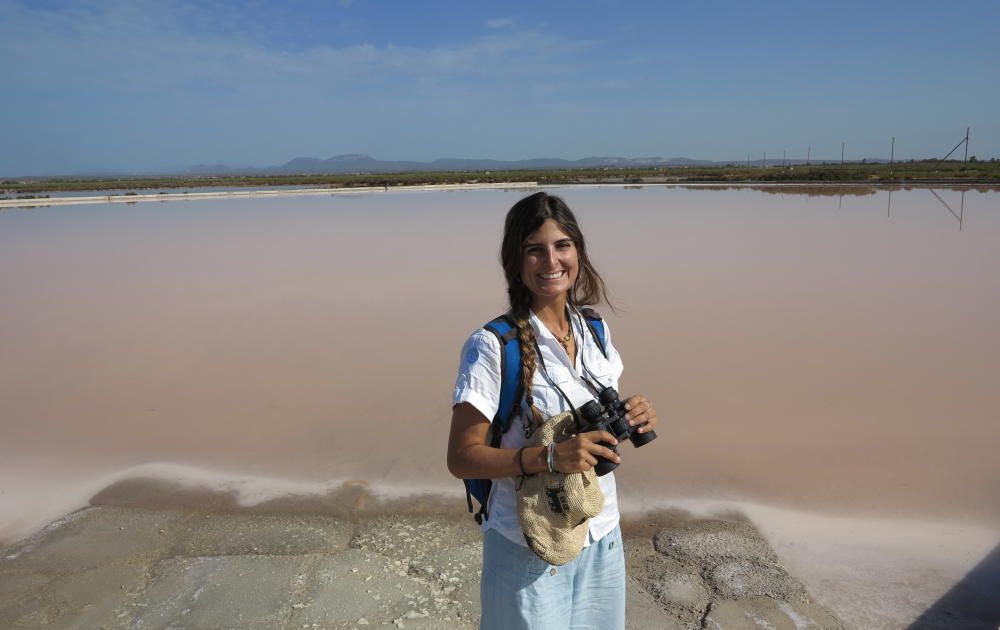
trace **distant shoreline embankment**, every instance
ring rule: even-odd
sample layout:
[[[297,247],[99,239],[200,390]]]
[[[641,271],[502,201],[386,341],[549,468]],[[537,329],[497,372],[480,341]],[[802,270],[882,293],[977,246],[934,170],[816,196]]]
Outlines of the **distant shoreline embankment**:
[[[420,185],[305,188],[256,188],[247,190],[164,192],[141,194],[135,192],[58,197],[40,196],[0,199],[0,210],[7,208],[29,208],[55,206],[107,204],[132,204],[140,202],[156,202],[268,197],[357,195],[379,193],[434,192],[483,190],[526,190],[542,188],[587,187],[615,187],[636,188],[649,187],[726,189],[743,188],[760,189],[766,192],[822,194],[870,194],[880,189],[889,190],[920,188],[949,188],[984,191],[1000,191],[1000,186],[992,184],[985,185],[966,182],[925,182],[901,184],[886,182],[710,182],[645,182],[641,183],[613,182],[542,183],[531,181],[451,184],[424,184]]]
[[[1000,186],[1000,160],[978,160],[970,158],[968,162],[933,160],[884,162],[802,163],[793,159],[789,161],[718,165],[691,164],[681,165],[628,165],[620,164],[573,165],[562,168],[456,168],[433,171],[407,170],[406,165],[396,165],[397,170],[371,170],[360,165],[348,172],[343,170],[267,173],[221,174],[12,177],[0,177],[0,195],[29,199],[52,193],[125,194],[151,190],[168,194],[186,189],[191,193],[203,188],[240,190],[306,187],[321,189],[386,190],[445,185],[469,186],[490,185],[508,187],[513,184],[547,186],[603,184],[649,185],[658,184],[703,184],[762,185],[783,183],[912,186],[916,185],[993,187]]]
[[[471,184],[442,184],[388,187],[380,186],[341,188],[265,189],[257,189],[241,191],[222,191],[174,193],[91,195],[68,197],[45,197],[25,199],[0,199],[0,208],[9,207],[35,207],[61,205],[80,205],[93,204],[180,201],[216,199],[297,196],[352,195],[380,192],[391,192],[448,191],[482,189],[521,189],[538,187],[536,182],[511,182],[505,183]]]

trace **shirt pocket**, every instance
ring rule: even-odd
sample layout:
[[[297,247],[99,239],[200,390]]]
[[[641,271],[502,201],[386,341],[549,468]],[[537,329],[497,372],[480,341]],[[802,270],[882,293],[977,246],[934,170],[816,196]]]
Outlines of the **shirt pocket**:
[[[568,368],[561,366],[547,367],[547,373],[543,373],[539,367],[536,372],[533,382],[533,394],[536,404],[545,416],[550,417],[568,409],[565,401],[560,393],[560,389],[568,395],[572,380]]]
[[[617,384],[613,368],[609,360],[598,351],[593,353],[586,357],[586,368],[583,372],[590,381],[596,380],[600,390],[606,387],[613,387],[617,390]]]

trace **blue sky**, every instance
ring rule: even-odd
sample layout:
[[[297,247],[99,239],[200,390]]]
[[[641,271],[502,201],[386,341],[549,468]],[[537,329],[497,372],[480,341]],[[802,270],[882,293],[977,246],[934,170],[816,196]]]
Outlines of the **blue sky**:
[[[295,157],[364,153],[382,159],[430,160],[445,157],[516,159],[536,157],[653,156],[724,160],[782,156],[838,157],[845,141],[848,157],[888,157],[890,136],[896,136],[896,157],[941,157],[972,127],[971,154],[1000,158],[1000,3],[994,1],[923,2],[641,2],[537,0],[533,2],[394,2],[373,0],[200,2],[125,0],[65,2],[0,0],[0,143],[0,176],[120,170],[142,172],[218,163],[245,166],[274,166]]]

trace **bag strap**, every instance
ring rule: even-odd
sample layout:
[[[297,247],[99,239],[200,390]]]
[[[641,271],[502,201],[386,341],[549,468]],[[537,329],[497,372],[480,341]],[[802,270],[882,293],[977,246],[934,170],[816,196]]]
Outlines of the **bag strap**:
[[[580,312],[583,316],[588,328],[596,341],[603,355],[607,358],[606,339],[606,329],[601,315],[594,310],[588,307],[580,308]]]
[[[517,336],[517,327],[512,317],[508,314],[503,314],[485,324],[483,328],[495,335],[500,344],[500,361],[501,383],[498,407],[490,428],[490,445],[495,448],[499,448],[502,436],[511,426],[515,408],[523,393],[520,381],[521,354]],[[476,498],[480,505],[478,512],[474,512],[474,519],[480,525],[488,516],[488,500],[492,487],[492,481],[488,479],[465,480],[467,504],[470,512],[474,511],[472,499]]]
[[[520,377],[521,365],[521,354],[517,336],[517,327],[512,317],[507,313],[492,320],[483,326],[487,330],[493,333],[498,339],[501,349],[500,355],[501,363],[501,384],[498,408],[491,427],[491,445],[495,447],[499,446],[501,436],[509,429],[515,407],[523,396],[523,390]]]
[[[488,518],[487,504],[489,495],[492,488],[492,480],[488,479],[464,479],[468,509],[469,512],[474,514],[474,519],[477,524],[481,525],[484,519]],[[479,510],[475,511],[473,503],[473,497],[481,504]]]

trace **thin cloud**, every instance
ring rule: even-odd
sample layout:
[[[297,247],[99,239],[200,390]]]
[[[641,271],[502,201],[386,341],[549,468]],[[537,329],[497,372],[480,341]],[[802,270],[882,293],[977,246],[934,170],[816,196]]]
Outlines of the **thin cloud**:
[[[469,75],[487,78],[498,73],[544,76],[571,71],[577,63],[575,57],[588,47],[588,43],[550,35],[543,37],[531,29],[510,30],[515,21],[506,18],[490,21],[509,29],[460,42],[425,47],[363,44],[338,47],[321,45],[291,52],[262,44],[259,33],[221,31],[213,26],[213,16],[195,4],[138,6],[130,2],[83,5],[60,11],[45,11],[21,6],[0,25],[0,66],[8,76],[15,76],[26,85],[40,87],[59,82],[62,86],[112,88],[127,83],[129,89],[166,86],[210,78],[224,85],[311,79],[332,82],[371,81],[398,74],[432,76]]]
[[[496,18],[485,21],[486,28],[495,29],[514,28],[518,26],[518,22],[512,18]]]

